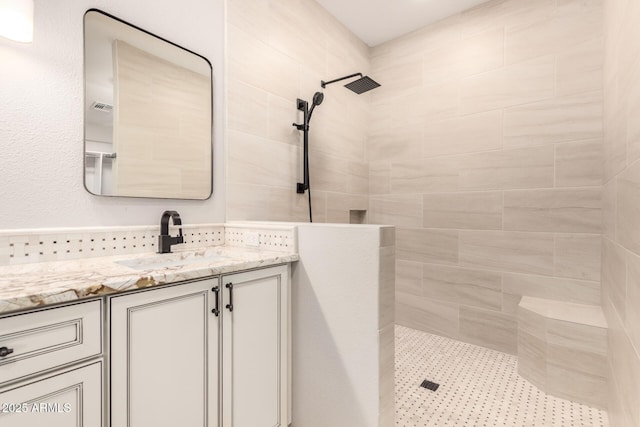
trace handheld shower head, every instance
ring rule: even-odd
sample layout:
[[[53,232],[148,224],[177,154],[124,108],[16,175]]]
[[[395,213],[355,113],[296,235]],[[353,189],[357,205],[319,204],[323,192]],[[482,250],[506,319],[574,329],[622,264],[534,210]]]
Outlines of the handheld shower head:
[[[316,106],[320,105],[323,102],[324,98],[324,94],[321,92],[316,92],[313,97],[312,104],[308,114],[307,122],[309,122],[311,118],[313,112]]]
[[[323,102],[324,96],[325,95],[321,92],[316,92],[313,97],[313,102],[312,100],[313,106],[319,105]]]

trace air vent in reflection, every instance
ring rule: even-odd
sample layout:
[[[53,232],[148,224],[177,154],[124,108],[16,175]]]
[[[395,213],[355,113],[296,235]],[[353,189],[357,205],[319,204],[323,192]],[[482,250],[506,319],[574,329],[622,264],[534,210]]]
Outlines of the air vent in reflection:
[[[110,113],[114,110],[112,105],[96,101],[92,103],[90,108],[99,111]]]

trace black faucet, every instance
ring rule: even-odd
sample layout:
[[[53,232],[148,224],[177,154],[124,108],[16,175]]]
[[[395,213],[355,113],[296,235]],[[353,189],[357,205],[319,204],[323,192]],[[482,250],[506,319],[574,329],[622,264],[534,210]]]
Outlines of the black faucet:
[[[161,230],[158,241],[158,253],[171,253],[171,245],[184,243],[184,239],[182,233],[182,229],[179,227],[179,235],[175,237],[171,237],[169,234],[169,219],[172,218],[174,226],[182,225],[180,215],[175,211],[166,211],[162,214],[161,221]]]

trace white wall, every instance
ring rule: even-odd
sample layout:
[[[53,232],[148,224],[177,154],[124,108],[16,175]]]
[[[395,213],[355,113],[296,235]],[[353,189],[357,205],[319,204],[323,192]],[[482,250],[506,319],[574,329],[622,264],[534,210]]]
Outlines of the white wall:
[[[320,224],[297,224],[299,262],[293,265],[292,310],[292,406],[294,427],[394,427],[394,328],[393,322],[394,290],[394,231],[391,227],[365,225]]]
[[[0,170],[0,225],[3,229],[80,226],[137,225],[158,223],[162,211],[169,208],[179,211],[185,223],[219,222],[224,220],[223,80],[224,16],[224,1],[184,0],[178,3],[167,0],[58,0],[35,0],[34,44],[21,44],[0,38]],[[208,201],[191,201],[96,197],[89,194],[83,186],[83,16],[88,8],[98,8],[207,57],[214,68],[214,194]]]

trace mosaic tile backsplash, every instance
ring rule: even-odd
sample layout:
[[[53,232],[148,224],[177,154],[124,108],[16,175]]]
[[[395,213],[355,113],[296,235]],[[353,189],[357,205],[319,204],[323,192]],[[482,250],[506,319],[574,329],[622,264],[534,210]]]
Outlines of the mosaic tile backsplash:
[[[105,256],[135,254],[156,251],[159,226],[146,226],[36,229],[22,230],[0,230],[0,266],[91,258]],[[284,252],[295,251],[295,226],[272,226],[262,223],[257,225],[251,224],[234,224],[226,227],[225,224],[198,224],[182,226],[185,243],[178,246],[181,250],[223,245],[258,248]],[[178,235],[177,227],[170,226],[170,235]]]

